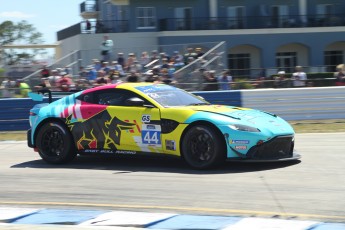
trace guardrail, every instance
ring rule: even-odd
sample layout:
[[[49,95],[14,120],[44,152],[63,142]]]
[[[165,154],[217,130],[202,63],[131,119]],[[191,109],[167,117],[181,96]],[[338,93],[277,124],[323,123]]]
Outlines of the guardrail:
[[[221,104],[245,107],[268,111],[276,114],[287,120],[303,120],[326,119],[345,119],[345,87],[317,87],[313,88],[270,89],[242,90],[220,91],[211,91],[205,92],[203,91],[193,92],[197,95],[201,96],[213,104]],[[37,103],[28,98],[21,99],[0,99],[0,131],[28,130],[29,126],[29,110]]]

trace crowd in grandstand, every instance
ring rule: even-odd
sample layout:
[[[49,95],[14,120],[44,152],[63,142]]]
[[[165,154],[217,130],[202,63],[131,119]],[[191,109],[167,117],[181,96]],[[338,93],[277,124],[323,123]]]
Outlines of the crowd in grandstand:
[[[40,83],[31,87],[21,80],[13,81],[6,78],[1,85],[2,97],[13,97],[15,92],[21,96],[26,98],[28,91],[46,88],[56,91],[74,91],[107,84],[112,84],[122,82],[152,82],[170,84],[175,84],[176,80],[174,76],[175,72],[197,59],[202,63],[206,61],[202,59],[203,53],[202,48],[188,48],[186,53],[182,54],[178,51],[174,51],[171,55],[163,52],[159,53],[156,49],[149,52],[143,52],[138,56],[134,53],[129,53],[126,55],[123,53],[117,53],[116,57],[103,53],[101,60],[95,58],[89,66],[80,67],[79,72],[73,74],[69,67],[52,69],[44,65],[40,72]],[[194,71],[202,81],[202,90],[208,91],[221,90],[231,90],[234,84],[234,80],[229,70],[225,69],[219,73],[211,69],[204,68],[201,64],[199,68]],[[285,77],[285,71],[279,71],[274,79],[273,86],[276,88],[299,87],[313,86],[307,78],[307,74],[303,71],[301,66],[296,66],[296,70],[290,78]],[[345,66],[342,64],[337,66],[337,72],[333,73],[336,80],[336,85],[345,85]],[[266,79],[258,79],[253,85],[257,88],[262,87],[262,83]]]
[[[35,87],[36,89],[43,88],[49,88],[58,91],[63,91],[78,90],[101,85],[122,82],[153,82],[169,84],[174,84],[176,81],[174,77],[175,72],[191,62],[199,58],[203,55],[201,48],[188,48],[188,52],[182,54],[178,51],[174,51],[172,55],[163,52],[159,54],[157,50],[149,52],[143,51],[139,57],[134,53],[130,53],[126,54],[119,52],[116,57],[112,59],[108,56],[109,54],[102,53],[102,57],[107,60],[93,59],[91,64],[84,67],[80,67],[78,75],[72,75],[67,67],[48,70],[45,66],[41,71],[41,83]],[[208,75],[212,75],[214,71],[205,71],[205,80],[206,82],[210,79]],[[230,86],[225,88],[230,90]],[[50,74],[46,75],[48,71]]]

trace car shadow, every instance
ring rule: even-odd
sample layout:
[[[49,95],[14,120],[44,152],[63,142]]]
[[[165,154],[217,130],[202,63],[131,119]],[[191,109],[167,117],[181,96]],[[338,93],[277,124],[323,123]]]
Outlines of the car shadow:
[[[259,171],[264,171],[277,169],[292,166],[300,163],[300,160],[277,162],[259,162],[255,163],[239,162],[226,162],[214,169],[200,170],[190,168],[184,161],[179,158],[171,157],[156,157],[134,156],[105,156],[99,155],[97,156],[79,156],[73,161],[67,164],[54,165],[48,164],[42,160],[37,160],[24,162],[11,166],[11,168],[51,168],[74,169],[106,170],[115,170],[114,174],[136,172],[156,172],[186,174],[212,174],[243,173]]]

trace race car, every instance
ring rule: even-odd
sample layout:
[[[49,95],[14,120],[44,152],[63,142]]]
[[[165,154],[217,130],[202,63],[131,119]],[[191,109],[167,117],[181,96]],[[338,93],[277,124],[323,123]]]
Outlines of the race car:
[[[246,108],[211,104],[200,97],[170,85],[151,83],[120,83],[101,86],[74,93],[59,99],[50,103],[41,103],[34,106],[30,111],[30,128],[28,132],[28,146],[34,148],[45,162],[55,164],[67,163],[72,160],[79,154],[109,154],[118,155],[127,154],[131,155],[150,154],[156,155],[160,154],[181,157],[192,167],[198,169],[205,169],[215,167],[226,160],[249,161],[278,161],[297,160],[301,156],[294,151],[294,130],[288,123],[278,116],[267,112]],[[43,99],[36,94],[32,93],[31,97],[37,100]]]

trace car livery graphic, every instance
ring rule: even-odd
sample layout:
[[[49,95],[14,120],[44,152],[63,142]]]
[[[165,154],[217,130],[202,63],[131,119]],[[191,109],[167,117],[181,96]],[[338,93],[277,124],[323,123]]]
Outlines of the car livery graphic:
[[[301,157],[294,151],[294,131],[290,125],[280,117],[270,113],[247,108],[211,104],[199,97],[175,87],[163,84],[145,83],[122,83],[111,85],[106,85],[74,93],[51,103],[43,103],[35,105],[30,111],[30,124],[31,128],[28,132],[28,145],[36,150],[45,162],[58,164],[69,162],[75,158],[77,154],[100,153],[123,154],[141,154],[146,153],[171,155],[181,157],[193,168],[202,169],[213,167],[226,160],[249,161],[277,161],[296,160]],[[32,99],[38,95],[32,94]]]

